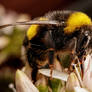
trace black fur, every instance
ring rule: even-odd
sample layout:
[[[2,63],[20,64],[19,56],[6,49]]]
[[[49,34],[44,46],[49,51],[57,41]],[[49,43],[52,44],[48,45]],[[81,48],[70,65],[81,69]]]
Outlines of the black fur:
[[[54,50],[54,54],[55,53],[59,51],[65,50],[69,50],[72,45],[69,45],[75,40],[71,40],[75,38],[76,38],[77,44],[74,45],[76,45],[76,49],[75,49],[76,54],[79,58],[83,58],[81,57],[86,53],[85,50],[88,49],[86,48],[91,46],[88,46],[91,45],[92,47],[92,29],[90,27],[86,26],[81,27],[80,29],[76,29],[76,31],[74,31],[74,32],[70,34],[66,34],[64,33],[64,29],[66,25],[66,21],[68,18],[74,11],[73,12],[69,11],[54,11],[56,12],[51,12],[45,15],[44,17],[46,17],[50,20],[55,20],[61,23],[62,21],[64,24],[63,26],[55,25],[57,26],[49,25],[41,25],[37,31],[38,31],[38,32],[35,37],[30,40],[26,39],[28,38],[26,36],[24,42],[24,47],[25,45],[27,55],[28,61],[30,65],[33,69],[33,73],[32,76],[33,80],[36,80],[36,76],[38,68],[40,67],[37,67],[41,65],[39,65],[40,61],[41,63],[47,60],[53,64],[52,60],[48,60],[49,58],[51,59],[48,52],[52,49]],[[86,41],[87,43],[88,38],[89,34],[91,39],[88,45],[85,49],[85,47]],[[86,32],[88,32],[88,36],[85,35]],[[58,59],[59,61],[59,56]]]

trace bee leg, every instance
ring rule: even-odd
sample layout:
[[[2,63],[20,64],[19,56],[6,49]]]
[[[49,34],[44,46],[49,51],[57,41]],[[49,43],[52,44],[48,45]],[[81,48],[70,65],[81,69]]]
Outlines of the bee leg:
[[[53,64],[54,60],[54,50],[50,50],[49,53],[49,66],[51,70],[50,72],[51,78],[52,80],[52,74],[54,66]]]
[[[32,49],[29,48],[27,52],[27,57],[29,64],[32,68],[32,79],[35,84],[36,80],[38,69],[36,62],[37,58],[36,59],[35,54]]]
[[[74,46],[72,50],[73,59],[72,63],[73,65],[76,61],[77,53],[76,54],[77,42],[77,38],[74,37],[73,39],[74,41]]]
[[[91,51],[87,48],[89,48],[90,40],[91,42],[91,36],[87,36],[87,41],[84,47],[85,51],[85,55],[83,57],[83,61],[85,61],[86,57],[86,55]],[[88,50],[87,51],[87,49],[88,49]]]
[[[72,51],[72,53],[75,57],[76,56],[76,52],[77,44],[77,38],[74,38],[74,47]]]
[[[81,72],[81,75],[83,75],[83,71],[82,60],[80,60],[77,54],[78,54],[77,49],[78,49],[77,46],[77,42],[78,44],[77,39],[78,38],[74,38],[75,41],[74,48],[72,52],[73,56],[74,56],[73,63],[73,64],[76,63],[78,64],[80,72]],[[89,43],[89,38],[86,44],[86,47]],[[79,47],[79,46],[78,45],[78,47]]]
[[[34,69],[33,67],[32,74],[32,78],[34,84],[36,82],[36,80],[38,69],[36,66]]]
[[[86,49],[89,44],[91,39],[91,37],[90,36],[86,37],[88,38],[86,43],[85,47]]]
[[[75,36],[74,41],[74,47],[72,51],[73,58],[74,58],[71,65],[76,64],[74,63],[78,63],[78,64],[80,68],[80,72],[81,70],[80,61],[77,55],[76,48],[77,50],[77,38]]]
[[[53,68],[54,66],[53,65],[49,65],[50,69],[51,69],[50,73],[51,77],[50,78],[52,79]]]

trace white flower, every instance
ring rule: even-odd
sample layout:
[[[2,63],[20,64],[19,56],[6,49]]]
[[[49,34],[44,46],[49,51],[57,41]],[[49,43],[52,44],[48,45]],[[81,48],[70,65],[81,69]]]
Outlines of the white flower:
[[[17,70],[16,75],[16,88],[17,92],[40,92],[38,90],[33,84],[30,79],[29,79],[25,73],[19,70]]]
[[[67,81],[69,74],[68,74],[64,72],[56,71],[58,70],[53,70],[52,74],[52,78],[61,79],[59,80]],[[40,69],[39,72],[40,73],[46,76],[51,77],[51,73],[50,75],[51,70],[49,69]]]
[[[69,76],[67,81],[66,84],[66,92],[73,92],[74,91],[74,87],[78,86],[79,88],[80,86],[80,84],[78,79],[75,73],[73,71]]]
[[[83,83],[87,89],[90,89],[88,90],[92,91],[92,54],[88,55],[83,65],[84,70]]]
[[[74,87],[74,92],[90,92],[84,88],[78,87]]]

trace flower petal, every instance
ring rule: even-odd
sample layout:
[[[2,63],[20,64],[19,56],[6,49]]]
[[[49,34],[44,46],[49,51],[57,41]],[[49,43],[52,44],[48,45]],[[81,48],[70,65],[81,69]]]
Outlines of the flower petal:
[[[84,71],[83,82],[86,88],[90,90],[91,92],[92,90],[92,54],[90,55],[88,55],[83,65]]]
[[[67,81],[69,74],[68,74],[64,72],[60,72],[56,70],[53,70],[52,74],[52,78],[61,79],[59,80]],[[49,69],[40,69],[39,72],[44,75],[50,77],[51,76],[50,72],[52,71]]]
[[[90,92],[84,88],[76,87],[74,87],[74,92]]]
[[[80,88],[80,84],[78,79],[75,73],[72,72],[69,76],[66,84],[66,91],[69,92],[73,92],[74,91],[74,87],[79,86]]]
[[[19,70],[17,70],[16,75],[16,88],[17,92],[40,92],[38,90],[33,84],[30,80],[26,75],[25,73]]]

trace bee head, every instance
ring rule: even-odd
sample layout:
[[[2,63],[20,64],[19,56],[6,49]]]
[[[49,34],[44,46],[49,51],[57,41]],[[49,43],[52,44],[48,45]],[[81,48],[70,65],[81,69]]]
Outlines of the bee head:
[[[70,35],[71,34],[75,33],[77,30],[81,32],[79,33],[83,33],[84,36],[87,36],[87,32],[88,34],[89,30],[85,29],[84,26],[88,26],[91,25],[91,21],[90,17],[89,17],[85,14],[81,12],[71,12],[73,13],[69,14],[69,16],[64,23],[65,23],[65,26],[61,25],[63,24],[59,22],[59,25],[58,24],[58,23],[57,23],[53,25],[53,22],[50,27],[48,23],[47,27],[48,29],[46,30],[48,30],[44,37],[46,45],[48,45],[55,48],[57,47],[61,47],[60,48],[64,46],[67,40],[69,40],[71,38]],[[27,37],[29,41],[30,40],[35,37],[38,33],[38,30],[40,26],[39,24],[34,25],[34,24],[28,29],[27,33]],[[45,21],[46,20],[50,21],[47,17],[46,18],[42,18],[38,19],[41,20]],[[83,29],[87,30],[82,32]]]

